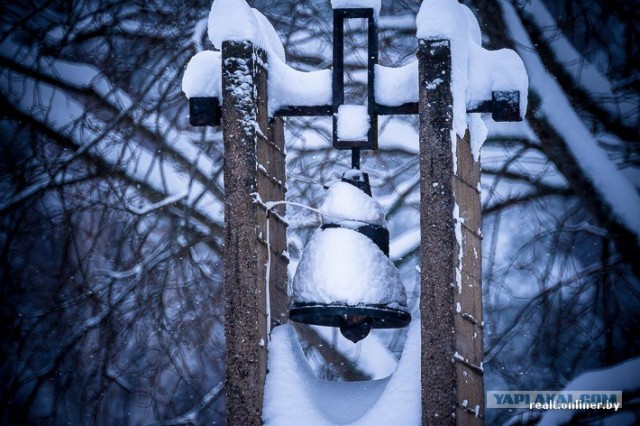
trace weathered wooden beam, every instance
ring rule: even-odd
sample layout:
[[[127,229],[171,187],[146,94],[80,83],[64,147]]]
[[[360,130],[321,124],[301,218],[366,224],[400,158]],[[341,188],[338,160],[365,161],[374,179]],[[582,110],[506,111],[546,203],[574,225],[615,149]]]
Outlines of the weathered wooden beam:
[[[420,302],[422,341],[422,424],[447,425],[482,425],[484,403],[482,380],[482,311],[480,257],[480,206],[477,186],[480,171],[479,164],[473,160],[468,138],[460,139],[453,133],[453,98],[451,90],[451,56],[449,40],[419,40],[419,73],[421,233],[421,298]]]
[[[450,89],[451,75],[451,59],[449,42],[441,40],[420,40],[418,53],[419,63],[419,90],[420,184],[421,206],[420,214],[421,226],[421,296],[420,300],[422,348],[422,424],[455,425],[456,388],[454,356],[455,350],[454,298],[452,285],[454,281],[453,258],[455,243],[453,212],[454,205],[452,181],[453,162],[451,146],[453,96]],[[441,79],[441,84],[430,84]]]
[[[287,320],[279,315],[286,306],[286,259],[284,255],[286,226],[274,213],[270,219],[269,241],[267,245],[265,208],[255,199],[267,200],[284,198],[285,179],[284,158],[284,139],[281,120],[276,120],[269,126],[267,102],[267,84],[266,53],[247,42],[228,42],[222,44],[222,63],[223,108],[222,120],[224,145],[225,223],[225,245],[223,254],[225,309],[225,360],[226,424],[231,425],[260,425],[267,360],[267,347],[270,318]],[[266,283],[267,271],[266,266],[270,266],[270,287]],[[281,294],[285,285],[284,302]]]
[[[464,139],[458,139],[456,145],[456,165],[453,180],[454,201],[457,207],[458,216],[455,220],[456,238],[454,253],[454,263],[456,283],[454,290],[455,318],[455,353],[457,393],[456,415],[457,425],[482,425],[484,416],[483,356],[482,269],[481,207],[479,186],[480,178],[480,163],[473,160],[468,132]]]

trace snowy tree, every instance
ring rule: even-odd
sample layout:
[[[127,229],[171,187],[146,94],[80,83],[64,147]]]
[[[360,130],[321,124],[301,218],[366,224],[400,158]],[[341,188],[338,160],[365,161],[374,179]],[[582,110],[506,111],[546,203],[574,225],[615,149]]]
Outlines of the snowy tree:
[[[530,100],[527,123],[530,128],[518,135],[497,129],[483,153],[485,253],[484,275],[487,334],[486,361],[489,368],[487,388],[558,389],[577,374],[600,366],[615,364],[638,354],[638,344],[629,338],[638,328],[638,208],[638,113],[637,70],[633,64],[638,52],[632,45],[638,34],[623,6],[602,2],[568,2],[473,2],[493,45],[514,47],[526,63],[530,81]]]
[[[197,52],[212,47],[205,34],[211,1],[78,0],[66,2],[27,1],[2,5],[0,38],[2,117],[2,154],[0,161],[0,227],[1,319],[5,325],[0,370],[3,423],[142,424],[198,424],[223,421],[222,389],[224,349],[220,263],[223,193],[221,173],[223,157],[220,128],[201,130],[190,127],[180,83],[186,62]],[[632,2],[465,0],[480,21],[486,47],[515,49],[523,59],[531,79],[527,120],[518,125],[488,122],[489,138],[483,149],[484,267],[487,389],[557,389],[585,371],[618,363],[638,354],[639,298],[640,183],[637,8]],[[380,151],[363,154],[363,168],[371,174],[374,194],[385,208],[392,236],[391,255],[401,269],[411,302],[418,296],[419,183],[416,117],[381,118]],[[288,198],[316,207],[326,186],[348,167],[348,156],[329,147],[330,120],[297,118],[288,120]],[[269,17],[285,46],[288,64],[303,70],[325,69],[331,65],[331,7],[328,1],[255,1],[250,3]],[[380,64],[400,66],[415,58],[417,1],[383,2],[380,20]],[[362,37],[355,26],[346,32],[351,45],[345,63],[352,98],[362,97],[366,88],[360,70],[365,61]],[[317,374],[336,379],[360,379],[370,376],[355,356],[337,349],[323,356],[350,360],[344,368],[319,358]],[[292,209],[289,253],[295,262],[318,221],[314,216]],[[392,351],[402,351],[402,334],[383,336]],[[488,413],[487,423],[503,423],[512,413]]]
[[[203,133],[186,127],[186,107],[178,86],[185,61],[198,47],[203,35],[193,28],[208,5],[194,4],[177,14],[183,3],[105,1],[11,3],[2,7],[2,203],[2,320],[6,326],[2,348],[2,423],[48,422],[138,424],[168,419],[191,412],[198,421],[220,420],[219,385],[224,366],[218,361],[223,351],[219,262],[221,228],[220,133]]]

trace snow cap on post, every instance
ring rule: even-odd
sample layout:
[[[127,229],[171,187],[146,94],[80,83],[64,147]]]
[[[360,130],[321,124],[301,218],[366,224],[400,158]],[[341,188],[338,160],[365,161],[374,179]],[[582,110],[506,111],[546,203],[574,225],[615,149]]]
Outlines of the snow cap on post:
[[[424,0],[417,16],[417,38],[432,40],[445,39],[450,41],[452,66],[451,87],[453,98],[453,128],[458,137],[463,137],[467,127],[466,110],[473,110],[481,104],[499,101],[506,101],[505,96],[509,95],[509,103],[519,95],[519,113],[522,118],[526,112],[528,83],[528,78],[522,61],[514,51],[506,49],[495,51],[488,51],[481,46],[481,32],[476,18],[470,9],[454,0]]]
[[[482,36],[480,27],[477,19],[469,7],[463,4],[460,4],[460,8],[461,7],[467,19],[468,25],[468,33],[470,40],[479,45],[483,44],[482,43]]]
[[[266,17],[261,12],[254,8],[251,9],[259,26],[260,34],[264,44],[264,47],[271,56],[277,57],[281,61],[285,63],[286,59],[284,47],[280,38],[275,29]]]
[[[267,54],[269,65],[269,80],[268,87],[269,113],[272,115],[283,106],[302,106],[325,105],[330,104],[332,96],[331,85],[331,70],[304,72],[289,67],[286,63],[285,51],[282,43],[275,29],[264,15],[257,10],[250,7],[245,0],[214,0],[208,19],[208,37],[217,48],[221,48],[223,41],[247,41],[264,50]]]
[[[187,65],[182,81],[182,89],[187,98],[198,97],[216,97],[221,98],[221,56],[220,52],[208,51],[202,51],[193,56]]]
[[[222,41],[249,41],[260,45],[259,40],[258,24],[250,6],[243,0],[215,0],[212,5],[209,15],[208,22],[208,36],[210,40],[216,48],[221,49]]]
[[[222,41],[249,41],[266,51],[271,60],[274,56],[284,62],[285,58],[285,50],[277,33],[266,17],[262,13],[248,5],[245,0],[215,0],[212,5],[208,20],[208,34],[209,38],[216,48],[221,49]]]
[[[449,40],[451,49],[451,64],[452,68],[451,87],[453,98],[453,129],[458,136],[463,137],[466,129],[466,96],[469,48],[468,44],[469,34],[469,26],[466,14],[457,0],[424,0],[417,15],[416,22],[418,38],[428,40]]]

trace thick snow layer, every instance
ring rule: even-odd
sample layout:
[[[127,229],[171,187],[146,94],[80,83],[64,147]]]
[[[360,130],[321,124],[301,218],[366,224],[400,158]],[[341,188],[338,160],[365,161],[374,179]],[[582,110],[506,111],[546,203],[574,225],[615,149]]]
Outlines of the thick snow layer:
[[[327,105],[331,103],[332,95],[331,89],[332,75],[330,69],[308,72],[300,71],[290,67],[286,63],[284,47],[277,33],[269,21],[257,9],[252,9],[259,27],[261,37],[253,42],[264,49],[268,53],[269,69],[269,80],[268,89],[270,113],[274,112],[282,106]]]
[[[263,411],[263,420],[265,425],[274,426],[287,426],[297,424],[320,426],[339,425],[367,426],[372,425],[394,424],[412,426],[421,425],[420,336],[420,322],[417,318],[410,325],[404,350],[394,374],[386,379],[358,382],[334,382],[322,380],[314,376],[306,360],[296,336],[291,326],[287,324],[277,327],[273,330],[268,362],[268,373],[266,378]]]
[[[418,61],[415,60],[403,66],[395,68],[375,64],[375,89],[376,103],[388,106],[397,106],[411,102],[418,102]]]
[[[208,21],[208,35],[211,42],[220,50],[223,41],[251,41],[255,45],[267,50],[268,43],[275,41],[271,38],[265,38],[264,34],[268,32],[261,29],[263,22],[257,18],[255,11],[243,0],[215,0],[212,4]]]
[[[331,0],[332,7],[333,9],[346,8],[372,8],[374,11],[374,15],[378,16],[380,11],[381,5],[381,0]]]
[[[528,79],[524,63],[515,51],[508,49],[502,49],[494,51],[487,50],[473,42],[469,43],[469,65],[467,97],[469,107],[473,108],[478,102],[492,99],[492,91],[518,91],[520,95],[520,116],[525,116],[527,101]]]
[[[370,119],[367,110],[367,106],[359,105],[340,105],[338,109],[337,126],[339,141],[366,141],[369,129],[370,129]]]
[[[283,45],[275,29],[264,15],[256,9],[251,8],[259,27],[262,42],[261,47],[269,52],[270,56],[274,56],[284,63],[286,61],[285,50]]]
[[[453,96],[453,110],[454,114],[453,127],[458,136],[463,137],[466,129],[466,96],[469,47],[469,26],[467,17],[465,12],[457,0],[424,0],[417,15],[417,37],[421,39],[446,39],[450,41],[451,50],[452,72],[451,88]]]
[[[271,114],[284,106],[329,105],[332,97],[331,86],[332,77],[330,69],[310,72],[299,71],[288,66],[285,60],[285,50],[277,33],[268,20],[257,10],[252,8],[243,0],[214,0],[208,20],[208,36],[216,48],[221,49],[223,41],[248,41],[261,48],[267,53],[269,66],[269,109]],[[202,73],[186,72],[183,81],[183,90],[211,93],[208,88],[215,87],[220,78],[221,71],[217,71],[215,75],[209,76],[214,82],[208,83],[202,78]],[[208,76],[210,67],[204,64],[205,72]]]
[[[492,91],[520,91],[520,113],[523,117],[526,109],[528,82],[526,71],[522,61],[515,52],[505,49],[494,51],[488,51],[481,46],[481,33],[477,20],[471,11],[456,0],[424,0],[417,17],[417,36],[422,39],[446,39],[450,41],[452,61],[452,75],[451,88],[453,96],[453,128],[458,137],[463,137],[467,128],[466,111],[468,106],[472,108],[482,101],[486,101],[492,99]],[[477,152],[482,144],[479,137],[475,141]],[[452,143],[456,143],[452,136]],[[482,132],[486,137],[486,131]]]
[[[373,332],[366,338],[355,344],[346,338],[339,332],[337,328],[321,326],[311,326],[313,329],[327,345],[333,345],[337,351],[348,359],[357,362],[358,369],[367,375],[373,380],[383,379],[391,375],[396,369],[399,362],[379,336]]]
[[[193,56],[186,67],[182,81],[182,89],[187,98],[196,97],[216,97],[221,98],[221,56],[220,52],[208,51],[202,51]]]
[[[406,294],[398,271],[389,258],[367,237],[351,229],[339,228],[329,228],[324,230],[317,230],[305,248],[294,278],[292,300],[297,303],[320,303],[324,304],[341,303],[349,305],[368,304],[378,304],[406,306]]]
[[[610,159],[575,111],[555,78],[547,72],[514,8],[509,2],[502,0],[498,3],[502,9],[511,34],[517,44],[519,52],[531,77],[532,87],[540,97],[540,114],[543,114],[564,141],[584,173],[592,182],[594,186],[611,209],[613,214],[627,229],[635,234],[638,241],[640,241],[640,198],[636,189]]]
[[[331,70],[323,70],[307,72],[297,70],[288,66],[286,63],[276,60],[270,60],[269,85],[269,108],[272,113],[285,106],[299,106],[330,105],[332,101],[332,75]]]
[[[469,126],[470,143],[473,159],[476,163],[480,161],[480,150],[484,142],[487,138],[488,130],[486,125],[480,114],[469,114],[467,120],[468,128]]]
[[[518,91],[520,95],[520,115],[524,117],[527,105],[528,78],[524,63],[515,51],[508,49],[502,49],[495,51],[484,49],[481,42],[482,37],[478,22],[474,14],[467,6],[460,4],[459,6],[466,16],[468,25],[468,63],[466,95],[467,107],[473,107],[477,102],[491,99],[493,91]]]
[[[588,372],[579,376],[567,384],[563,391],[623,391],[623,405],[625,394],[632,395],[637,394],[640,389],[640,358],[635,358],[609,368]],[[541,420],[538,424],[540,426],[551,426],[567,424],[580,410],[551,410],[544,413]]]
[[[329,188],[319,209],[322,214],[322,220],[324,224],[334,224],[334,223],[346,225],[355,222],[361,222],[355,225],[361,226],[363,224],[387,226],[382,208],[377,201],[358,188],[351,184],[344,182],[336,182]]]
[[[482,35],[480,27],[478,22],[475,16],[471,10],[466,5],[460,4],[460,7],[463,11],[467,19],[468,25],[468,32],[470,40],[478,45],[482,45]]]

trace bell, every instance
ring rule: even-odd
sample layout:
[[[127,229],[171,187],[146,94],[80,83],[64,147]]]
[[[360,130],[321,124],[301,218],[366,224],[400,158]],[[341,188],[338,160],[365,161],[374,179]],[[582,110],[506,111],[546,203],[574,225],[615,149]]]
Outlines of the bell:
[[[388,257],[389,235],[382,208],[370,195],[368,176],[364,173],[352,170],[339,182],[331,186],[320,209],[323,216],[323,225],[314,234],[307,245],[298,266],[292,285],[292,304],[289,314],[290,320],[313,325],[339,327],[343,336],[355,343],[365,338],[373,328],[399,328],[408,325],[411,319],[407,306],[406,294],[397,269]],[[362,182],[367,182],[363,189]],[[353,176],[358,173],[362,176]]]

